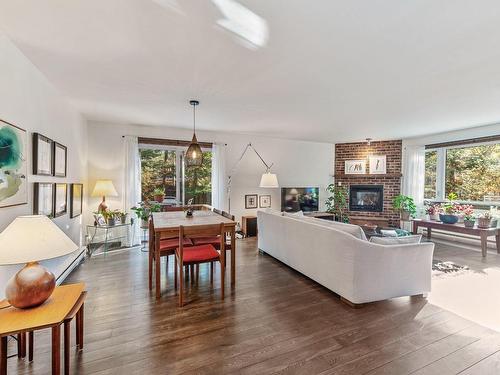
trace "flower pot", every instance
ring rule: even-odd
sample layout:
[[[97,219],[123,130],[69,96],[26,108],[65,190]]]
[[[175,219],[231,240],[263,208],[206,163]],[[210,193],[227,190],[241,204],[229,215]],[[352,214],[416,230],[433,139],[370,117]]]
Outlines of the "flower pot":
[[[159,203],[162,203],[164,199],[164,195],[154,195],[154,200]]]
[[[464,219],[464,226],[467,228],[473,228],[475,224],[475,220],[468,220]]]
[[[440,219],[439,214],[430,214],[432,215],[428,215],[430,216],[430,220],[439,221]]]
[[[148,226],[148,220],[146,220],[142,219],[141,222],[141,227],[143,228],[147,228]]]
[[[115,218],[108,218],[107,221],[107,225],[110,226],[114,226],[116,223]]]
[[[458,222],[458,216],[449,214],[440,214],[439,216],[441,221],[444,223],[449,224],[454,224]]]
[[[464,221],[464,216],[463,214],[459,214],[457,215],[458,219],[458,223],[463,223]]]
[[[401,214],[401,220],[409,221],[410,219],[410,212],[408,211],[401,211],[400,216]]]
[[[485,228],[496,227],[497,225],[497,221],[496,219],[484,218],[478,218],[477,220],[478,224],[478,228]]]

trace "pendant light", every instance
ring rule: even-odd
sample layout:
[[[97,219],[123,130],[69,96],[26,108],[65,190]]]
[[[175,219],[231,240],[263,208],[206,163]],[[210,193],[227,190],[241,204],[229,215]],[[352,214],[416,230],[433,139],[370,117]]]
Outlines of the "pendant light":
[[[195,100],[190,100],[189,104],[193,106],[193,135],[192,140],[186,152],[185,159],[185,165],[188,167],[197,166],[201,166],[203,162],[203,154],[200,145],[199,145],[196,137],[195,130],[196,121],[195,114],[196,106],[199,105],[199,101]]]

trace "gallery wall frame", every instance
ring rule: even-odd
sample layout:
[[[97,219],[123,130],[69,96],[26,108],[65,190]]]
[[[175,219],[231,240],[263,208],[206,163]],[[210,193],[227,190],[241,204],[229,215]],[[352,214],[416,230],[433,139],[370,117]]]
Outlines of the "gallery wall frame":
[[[54,204],[53,213],[54,217],[58,217],[63,215],[67,213],[67,196],[68,184],[64,183],[54,183]]]
[[[80,216],[83,210],[83,184],[77,183],[71,183],[70,186],[70,218],[74,218]]]
[[[52,168],[53,172],[53,175],[57,177],[66,177],[67,173],[67,147],[53,140],[53,156],[52,154],[53,164]]]
[[[50,217],[54,217],[54,183],[48,183],[36,182],[34,184],[33,207],[33,215],[44,215]]]
[[[37,133],[33,133],[32,137],[33,143],[33,175],[53,176],[53,140],[41,134]]]

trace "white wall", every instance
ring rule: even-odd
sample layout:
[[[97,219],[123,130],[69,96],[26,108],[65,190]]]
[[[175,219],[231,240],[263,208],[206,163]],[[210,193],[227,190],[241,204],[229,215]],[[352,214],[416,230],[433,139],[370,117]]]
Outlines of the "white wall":
[[[0,118],[28,131],[28,189],[29,195],[28,204],[12,207],[0,208],[0,232],[17,216],[31,214],[33,209],[33,182],[70,182],[86,183],[87,147],[86,121],[76,112],[27,58],[5,37],[0,34]],[[63,144],[68,147],[68,169],[67,178],[44,177],[32,175],[32,167],[31,138],[32,132],[38,132]],[[82,246],[82,217],[70,219],[69,213],[53,220],[76,243]],[[58,277],[75,258],[79,251],[69,256],[48,261],[42,262]],[[0,300],[3,296],[5,283],[8,279],[19,267],[15,266],[0,266]],[[9,251],[9,249],[3,249],[0,243],[0,251]]]
[[[226,143],[226,167],[228,173],[238,159],[247,143],[250,141],[268,163],[274,163],[272,171],[278,174],[280,186],[285,187],[294,186],[298,187],[309,186],[320,186],[321,210],[326,196],[325,188],[332,180],[334,151],[332,144],[324,143],[298,141],[234,134],[198,131],[197,136],[199,141]],[[124,169],[123,142],[122,135],[130,135],[171,139],[190,140],[192,135],[190,130],[175,128],[88,122],[89,150],[89,165],[88,174],[90,191],[98,178],[111,178],[120,196],[116,198],[107,198],[108,205],[112,208],[122,208]],[[272,208],[280,209],[280,189],[262,189],[258,188],[264,167],[256,155],[250,149],[233,176],[231,199],[231,212],[240,220],[242,215],[256,214],[256,210],[245,210],[244,205],[244,194],[272,194]],[[89,204],[91,208],[98,206],[100,198],[89,198]]]

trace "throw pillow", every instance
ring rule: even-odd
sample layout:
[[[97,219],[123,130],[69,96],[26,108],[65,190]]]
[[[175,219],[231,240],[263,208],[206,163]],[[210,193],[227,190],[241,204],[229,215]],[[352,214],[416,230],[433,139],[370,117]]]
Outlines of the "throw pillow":
[[[396,245],[403,244],[420,243],[421,241],[421,235],[409,235],[411,236],[397,237],[372,237],[370,238],[370,242],[378,244],[387,245]]]

